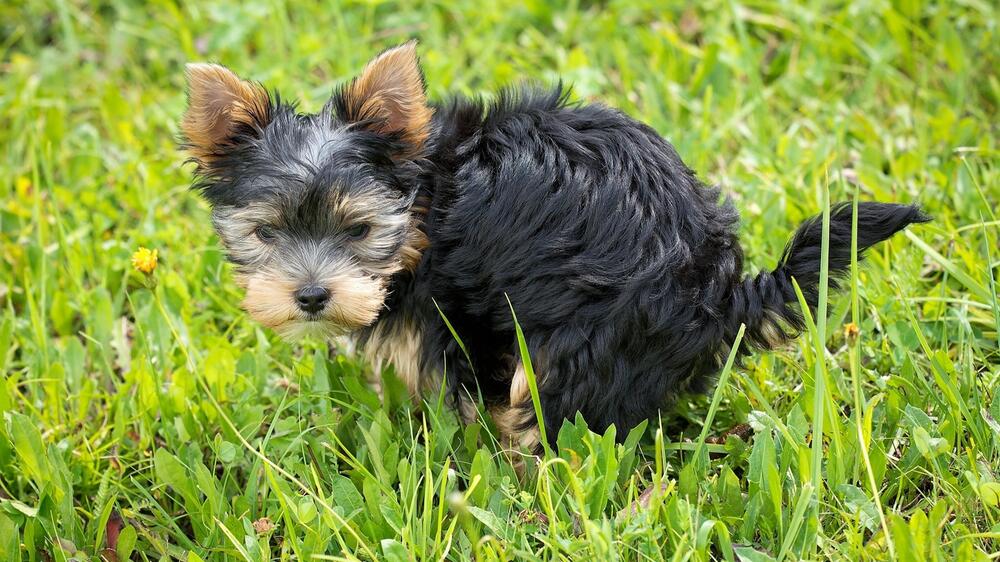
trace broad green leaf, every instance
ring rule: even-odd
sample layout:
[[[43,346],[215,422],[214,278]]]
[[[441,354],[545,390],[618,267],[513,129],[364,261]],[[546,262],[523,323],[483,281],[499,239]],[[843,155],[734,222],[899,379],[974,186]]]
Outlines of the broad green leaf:
[[[12,520],[0,512],[0,560],[15,562],[21,561],[19,534],[18,528]]]
[[[996,507],[1000,506],[1000,483],[994,482],[984,482],[979,484],[978,491],[980,497],[985,505],[992,507]]]
[[[400,543],[391,539],[383,539],[380,544],[384,558],[387,562],[409,562],[411,559],[404,546]]]
[[[769,555],[765,553],[748,546],[734,545],[733,550],[737,558],[741,562],[775,562],[775,559]]]
[[[296,505],[296,511],[299,521],[304,525],[308,526],[315,518],[318,512],[314,500],[307,496],[299,499],[298,503]]]
[[[219,460],[226,464],[231,464],[236,459],[238,452],[237,447],[231,442],[223,440],[219,445],[218,450]]]
[[[361,494],[351,480],[345,476],[336,473],[328,484],[330,491],[331,504],[335,506],[339,506],[343,508],[345,513],[349,515],[354,513],[358,510],[364,508],[364,500]]]
[[[117,552],[119,560],[131,560],[131,555],[134,549],[137,539],[137,533],[135,528],[130,525],[126,525],[121,531],[119,535],[117,547]]]
[[[158,479],[172,488],[185,500],[187,509],[192,509],[200,504],[197,492],[188,474],[187,468],[173,455],[163,449],[158,449],[154,455],[154,465]]]
[[[487,528],[495,536],[506,539],[509,535],[507,523],[491,511],[472,506],[468,506],[469,512]]]
[[[44,488],[46,484],[50,482],[52,475],[47,456],[37,424],[24,415],[16,412],[10,412],[9,417],[10,423],[8,431],[15,451],[28,477],[32,479],[40,488]]]
[[[914,443],[922,455],[928,460],[932,460],[949,449],[947,443],[943,438],[937,437],[932,437],[924,427],[915,427],[913,434]]]

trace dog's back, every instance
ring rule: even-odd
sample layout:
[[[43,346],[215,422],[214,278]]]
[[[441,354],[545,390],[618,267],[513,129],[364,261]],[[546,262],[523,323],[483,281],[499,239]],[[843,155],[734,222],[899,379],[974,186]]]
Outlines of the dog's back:
[[[449,368],[456,382],[485,389],[487,401],[507,402],[529,419],[532,406],[526,395],[510,391],[519,387],[513,349],[514,329],[507,298],[516,312],[538,370],[546,423],[556,427],[579,410],[594,428],[629,427],[654,414],[667,398],[710,386],[741,323],[747,324],[745,353],[752,347],[773,347],[802,329],[790,277],[799,277],[808,298],[814,299],[820,243],[815,219],[802,227],[776,270],[743,280],[743,254],[736,236],[738,215],[717,189],[704,186],[668,143],[650,128],[604,105],[568,104],[564,93],[559,89],[506,91],[490,106],[461,101],[445,107],[436,117],[443,137],[433,158],[454,163],[449,189],[439,190],[429,224],[431,292],[467,343],[472,365],[466,371],[463,356]],[[912,222],[927,220],[915,207],[864,202],[860,208],[860,252]],[[847,267],[842,255],[850,249],[850,207],[841,205],[832,214],[831,271],[835,277]],[[451,332],[440,331],[440,344],[446,346]]]
[[[579,410],[596,426],[637,423],[653,410],[637,406],[637,396],[663,396],[687,386],[695,363],[715,364],[714,352],[724,331],[717,321],[742,268],[742,255],[734,233],[738,216],[729,204],[721,202],[718,190],[704,187],[667,142],[648,127],[611,108],[598,105],[571,105],[560,90],[507,92],[485,109],[473,104],[455,104],[438,113],[444,131],[464,130],[464,138],[441,144],[453,153],[439,158],[456,162],[452,189],[442,191],[428,228],[435,300],[442,304],[464,339],[492,344],[471,351],[479,373],[500,361],[493,350],[498,342],[513,342],[513,325],[506,298],[510,298],[533,353],[541,363],[544,399],[555,423]]]

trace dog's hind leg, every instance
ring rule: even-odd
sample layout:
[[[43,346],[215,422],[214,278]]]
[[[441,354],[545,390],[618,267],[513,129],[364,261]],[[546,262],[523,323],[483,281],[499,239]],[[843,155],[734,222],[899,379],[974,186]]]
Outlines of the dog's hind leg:
[[[499,433],[498,437],[501,446],[514,455],[525,450],[528,454],[537,455],[541,453],[541,437],[534,411],[529,388],[523,364],[518,362],[511,380],[509,398],[506,404],[494,406],[490,409],[491,415]],[[515,466],[520,472],[523,467],[522,461],[515,459]]]

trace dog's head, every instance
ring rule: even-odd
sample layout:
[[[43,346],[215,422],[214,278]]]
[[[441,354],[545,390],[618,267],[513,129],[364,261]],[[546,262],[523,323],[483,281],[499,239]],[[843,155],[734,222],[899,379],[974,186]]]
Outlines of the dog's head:
[[[290,337],[309,330],[335,334],[356,330],[374,322],[383,307],[389,279],[394,273],[415,267],[425,241],[414,212],[417,166],[431,134],[432,109],[428,105],[413,41],[380,54],[351,82],[335,92],[319,114],[300,114],[256,83],[244,81],[224,67],[212,64],[191,64],[187,66],[188,106],[181,125],[186,147],[197,166],[195,183],[212,206],[213,223],[246,291],[244,307],[256,320]]]

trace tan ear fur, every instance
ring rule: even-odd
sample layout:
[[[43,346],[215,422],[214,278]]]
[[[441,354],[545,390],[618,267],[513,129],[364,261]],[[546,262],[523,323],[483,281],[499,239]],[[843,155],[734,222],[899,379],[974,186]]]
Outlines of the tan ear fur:
[[[240,125],[249,125],[260,129],[270,121],[270,99],[265,89],[258,84],[240,79],[236,74],[221,65],[204,63],[192,63],[185,66],[188,86],[188,106],[181,123],[181,128],[193,156],[204,163],[210,162],[231,142],[232,136]]]
[[[371,121],[370,127],[377,132],[397,133],[410,148],[407,155],[412,156],[421,152],[429,134],[433,109],[427,105],[424,83],[416,53],[416,41],[412,41],[388,50],[370,61],[360,75],[344,88],[342,95],[347,114],[345,118],[353,122]]]

